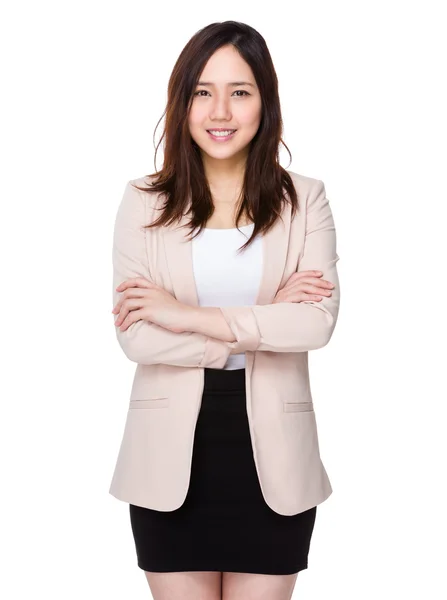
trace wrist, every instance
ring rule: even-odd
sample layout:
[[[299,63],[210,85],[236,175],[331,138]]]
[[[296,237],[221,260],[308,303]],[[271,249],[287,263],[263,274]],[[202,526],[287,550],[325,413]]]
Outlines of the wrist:
[[[200,333],[200,323],[201,307],[192,306],[188,306],[188,309],[186,319],[186,325],[185,330],[192,332]]]
[[[191,307],[191,311],[189,317],[189,324],[193,331],[222,341],[235,342],[235,337],[228,325],[221,311],[218,307]]]
[[[195,306],[190,308],[188,319],[189,330],[193,332],[199,333],[205,335],[209,335],[209,331],[210,317],[211,315],[210,310],[212,311],[219,310],[211,307],[205,307]]]

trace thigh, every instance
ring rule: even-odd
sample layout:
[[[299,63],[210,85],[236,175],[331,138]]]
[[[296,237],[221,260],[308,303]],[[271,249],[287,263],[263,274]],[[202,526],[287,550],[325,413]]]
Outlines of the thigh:
[[[152,572],[144,571],[154,600],[221,600],[221,579],[222,575],[220,571],[214,571],[204,572],[200,571],[170,572]]]
[[[222,572],[222,600],[290,600],[292,596],[298,573],[287,575],[270,575],[242,573]]]

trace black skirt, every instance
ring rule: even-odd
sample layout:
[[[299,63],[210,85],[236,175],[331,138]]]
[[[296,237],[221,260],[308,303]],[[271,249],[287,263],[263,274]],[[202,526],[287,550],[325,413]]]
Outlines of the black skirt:
[[[282,575],[295,573],[308,567],[308,555],[316,514],[316,506],[292,516],[280,515],[267,505],[262,495],[254,461],[246,409],[245,369],[230,370],[206,368],[202,402],[196,426],[189,488],[184,504],[174,511],[163,512],[130,504],[130,519],[136,550],[138,566],[145,571],[160,572],[199,571],[220,571]]]

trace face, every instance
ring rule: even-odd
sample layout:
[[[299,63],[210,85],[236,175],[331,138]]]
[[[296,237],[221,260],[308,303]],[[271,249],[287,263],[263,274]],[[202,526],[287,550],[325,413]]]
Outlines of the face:
[[[248,152],[248,145],[255,135],[260,125],[262,108],[260,94],[250,67],[232,45],[220,48],[212,55],[204,67],[195,90],[189,118],[189,128],[191,136],[200,148],[204,159],[234,160],[246,156]],[[228,137],[227,130],[235,130]],[[221,134],[215,130],[222,130]]]

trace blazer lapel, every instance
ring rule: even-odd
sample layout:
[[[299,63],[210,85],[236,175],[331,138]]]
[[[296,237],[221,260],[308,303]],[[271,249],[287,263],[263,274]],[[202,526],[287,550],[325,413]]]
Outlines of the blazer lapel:
[[[189,231],[188,227],[181,228],[190,220],[185,214],[178,224],[162,228],[167,263],[176,299],[185,304],[192,306],[199,306],[198,297],[193,268],[192,253],[192,241],[188,238]],[[263,253],[263,271],[256,304],[261,305],[271,303],[279,288],[285,267],[289,242],[291,219],[291,207],[287,202],[282,213],[282,219],[277,219],[274,225],[267,233],[262,235]]]

